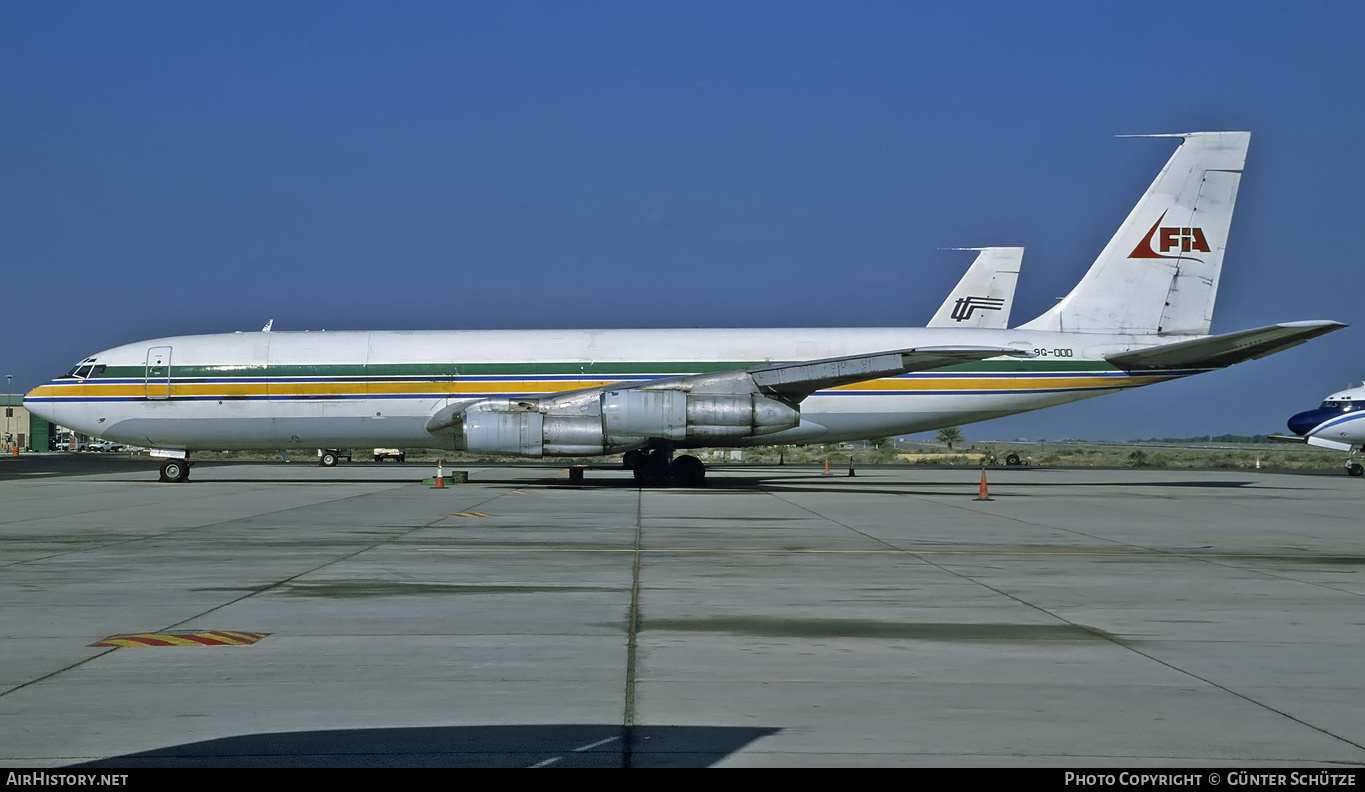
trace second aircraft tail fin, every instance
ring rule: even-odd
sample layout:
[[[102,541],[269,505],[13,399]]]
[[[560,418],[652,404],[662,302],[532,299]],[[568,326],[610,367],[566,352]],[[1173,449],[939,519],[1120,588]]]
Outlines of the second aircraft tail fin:
[[[1077,286],[1050,310],[1021,327],[1027,329],[1079,332],[1187,336],[1208,334],[1233,210],[1250,138],[1249,132],[1199,132],[1155,137],[1179,137],[1183,141]]]
[[[1023,252],[1023,247],[970,248],[979,251],[978,256],[930,321],[927,327],[963,327],[1005,329],[1008,325]]]

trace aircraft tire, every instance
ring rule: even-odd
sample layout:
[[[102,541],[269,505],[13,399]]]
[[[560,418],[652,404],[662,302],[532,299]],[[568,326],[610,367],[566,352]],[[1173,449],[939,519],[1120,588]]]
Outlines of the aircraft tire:
[[[1346,469],[1347,473],[1351,476],[1357,477],[1365,475],[1365,467],[1358,463],[1349,464]]]
[[[622,465],[625,469],[637,470],[642,462],[645,458],[645,452],[638,449],[634,449],[626,452],[623,456]]]
[[[660,486],[667,482],[669,470],[669,462],[665,454],[655,452],[648,455],[636,469],[636,480],[643,486]]]
[[[189,468],[188,463],[182,460],[168,460],[161,465],[160,472],[160,481],[164,482],[179,483],[187,481],[189,476]]]
[[[320,458],[320,465],[324,467],[335,467],[338,463],[338,454],[331,452],[324,452]]]
[[[703,485],[705,477],[705,465],[696,457],[689,455],[684,455],[673,460],[670,471],[676,485],[686,487],[699,487]]]
[[[1017,454],[1011,453],[1006,458],[1006,465],[1011,466],[1017,466],[1021,464],[1021,458]]]

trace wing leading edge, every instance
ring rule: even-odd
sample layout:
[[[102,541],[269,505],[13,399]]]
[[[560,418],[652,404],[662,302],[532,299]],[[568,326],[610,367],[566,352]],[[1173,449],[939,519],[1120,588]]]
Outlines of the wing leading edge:
[[[932,346],[814,360],[771,364],[636,383],[618,384],[537,396],[475,400],[449,404],[431,416],[425,428],[434,434],[454,433],[456,444],[469,449],[528,454],[565,453],[570,449],[637,447],[650,439],[733,438],[770,434],[794,427],[800,422],[799,403],[820,390],[877,378],[1002,356],[1029,357],[1033,354],[1010,348],[978,346]]]

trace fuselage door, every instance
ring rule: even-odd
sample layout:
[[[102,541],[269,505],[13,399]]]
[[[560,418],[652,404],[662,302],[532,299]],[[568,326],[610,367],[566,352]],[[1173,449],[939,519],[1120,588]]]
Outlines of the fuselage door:
[[[155,399],[160,400],[169,399],[170,393],[171,347],[167,346],[149,348],[146,359],[145,378],[145,394],[147,399]]]

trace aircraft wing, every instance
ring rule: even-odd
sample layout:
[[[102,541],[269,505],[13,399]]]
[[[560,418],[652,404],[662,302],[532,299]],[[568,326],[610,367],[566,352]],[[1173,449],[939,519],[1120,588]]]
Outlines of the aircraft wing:
[[[1353,448],[1352,444],[1327,439],[1314,436],[1306,438],[1305,442],[1309,445],[1327,448],[1340,451],[1351,451]]]
[[[771,364],[636,383],[613,384],[578,390],[497,400],[470,400],[449,404],[435,413],[426,424],[427,431],[437,432],[462,422],[464,412],[491,408],[494,401],[517,404],[515,409],[542,412],[589,414],[604,393],[628,391],[677,391],[689,394],[724,395],[761,394],[793,405],[819,390],[879,378],[1001,356],[1032,357],[1032,353],[1012,348],[976,346],[933,346],[796,362]]]
[[[744,369],[760,392],[790,401],[798,401],[820,390],[882,377],[932,369],[999,356],[1031,357],[1032,353],[1010,348],[970,346],[936,346],[802,362],[765,365]]]
[[[1120,368],[1128,370],[1202,368],[1221,368],[1252,359],[1257,359],[1303,343],[1313,338],[1342,328],[1347,325],[1333,321],[1305,321],[1280,324],[1226,334],[1211,336],[1107,356],[1108,362]]]
[[[1303,443],[1319,447],[1323,447],[1341,451],[1351,451],[1353,447],[1351,443],[1345,443],[1315,436],[1307,437],[1294,437],[1282,435],[1268,435],[1269,439],[1282,442],[1290,442]]]

